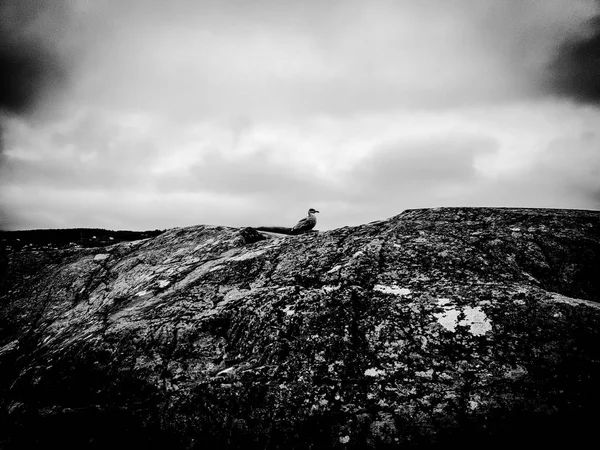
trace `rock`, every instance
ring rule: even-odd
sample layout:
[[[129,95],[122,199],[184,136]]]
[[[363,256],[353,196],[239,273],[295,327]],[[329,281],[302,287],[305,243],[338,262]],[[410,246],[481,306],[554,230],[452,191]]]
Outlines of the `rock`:
[[[518,447],[582,443],[594,435],[600,401],[600,212],[591,211],[495,208],[445,208],[407,211],[386,221],[299,236],[276,235],[251,229],[205,226],[173,229],[146,240],[115,244],[99,250],[86,248],[3,253],[0,295],[0,448],[39,448],[58,445],[62,448],[418,448],[449,445]]]
[[[94,257],[94,261],[102,261],[110,257],[110,254],[104,254],[100,253],[102,254],[96,254]]]

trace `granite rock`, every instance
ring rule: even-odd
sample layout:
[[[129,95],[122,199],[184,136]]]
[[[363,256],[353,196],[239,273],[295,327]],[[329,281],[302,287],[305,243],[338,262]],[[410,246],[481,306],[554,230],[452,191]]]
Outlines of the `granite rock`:
[[[6,253],[1,256],[4,275],[0,283],[0,430],[0,448],[43,448],[56,444],[64,448],[340,448],[393,448],[526,446],[578,442],[593,436],[600,399],[600,212],[594,211],[496,208],[441,208],[406,211],[388,220],[299,236],[276,235],[252,230],[207,225],[168,230],[156,237],[104,247]]]

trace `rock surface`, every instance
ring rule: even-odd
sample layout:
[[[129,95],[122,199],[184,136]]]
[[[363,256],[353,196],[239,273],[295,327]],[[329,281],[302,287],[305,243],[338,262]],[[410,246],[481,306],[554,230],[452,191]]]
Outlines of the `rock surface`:
[[[300,236],[273,236],[250,229],[203,226],[169,230],[153,238],[100,248],[3,253],[0,296],[0,448],[182,448],[419,448],[457,444],[463,447],[509,446],[515,448],[562,443],[571,445],[595,435],[600,399],[600,213],[594,211],[492,208],[446,208],[407,211],[386,221]]]

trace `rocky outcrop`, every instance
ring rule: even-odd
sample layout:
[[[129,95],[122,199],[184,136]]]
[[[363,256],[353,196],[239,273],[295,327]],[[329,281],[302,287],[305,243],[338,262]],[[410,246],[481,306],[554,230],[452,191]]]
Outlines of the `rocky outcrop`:
[[[0,252],[48,250],[82,247],[99,247],[111,245],[125,241],[130,241],[144,239],[154,237],[162,233],[162,230],[146,231],[114,231],[102,229],[83,229],[46,229],[15,231],[4,231],[0,230]]]
[[[389,220],[301,236],[276,236],[249,229],[201,226],[169,230],[153,238],[100,248],[10,252],[2,255],[4,275],[0,285],[0,448],[40,448],[58,444],[62,448],[421,448],[439,445],[526,447],[565,443],[572,445],[594,435],[600,401],[600,213],[595,211],[478,208],[411,209]]]

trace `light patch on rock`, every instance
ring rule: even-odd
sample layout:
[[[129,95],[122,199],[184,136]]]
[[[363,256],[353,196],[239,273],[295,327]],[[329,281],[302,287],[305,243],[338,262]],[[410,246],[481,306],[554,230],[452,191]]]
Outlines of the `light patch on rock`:
[[[164,288],[171,284],[169,280],[159,280],[158,283],[159,288]]]
[[[345,444],[346,444],[350,441],[350,437],[347,435],[345,436],[341,436],[339,439],[340,443]]]
[[[555,293],[551,293],[549,300],[553,302],[557,302],[567,304],[571,306],[586,306],[591,307],[596,309],[600,309],[600,304],[587,300],[575,298],[568,297],[561,294]]]
[[[287,305],[283,310],[284,313],[288,316],[294,315],[295,314],[295,310],[293,309],[291,305]]]
[[[246,297],[246,295],[251,291],[247,290],[240,290],[236,288],[233,288],[226,292],[225,296],[224,297],[224,301],[227,302],[234,300],[235,300]]]
[[[459,311],[454,309],[444,311],[443,313],[434,313],[434,315],[437,319],[439,324],[441,325],[449,331],[454,332],[456,331],[457,320],[460,313]]]
[[[466,317],[461,321],[461,325],[470,325],[470,333],[476,335],[480,336],[491,330],[492,328],[491,324],[484,311],[479,307],[471,308],[473,307],[468,307],[463,311]]]
[[[533,281],[537,283],[539,283],[539,281],[534,277],[530,274],[524,271],[522,273],[531,281]]]
[[[149,294],[149,291],[144,290],[142,291],[141,291],[135,294],[137,297],[141,297],[146,295]]]
[[[18,348],[19,344],[19,340],[15,339],[2,347],[0,347],[0,355],[10,352]]]
[[[235,369],[236,368],[232,366],[217,373],[216,376],[225,375],[231,374]]]
[[[341,265],[337,265],[335,266],[327,272],[329,274],[334,273],[340,270],[342,266]]]
[[[293,292],[295,290],[294,287],[287,286],[283,286],[276,289],[276,292]]]
[[[93,260],[96,261],[102,261],[110,257],[110,254],[96,254]]]
[[[212,239],[207,239],[202,243],[196,246],[192,251],[193,252],[195,252],[213,244],[216,242],[215,239],[211,238]]]
[[[433,378],[433,373],[434,373],[433,369],[429,369],[426,371],[419,371],[415,372],[415,376],[422,378],[431,379]]]
[[[265,253],[265,250],[256,250],[258,251],[248,252],[238,256],[234,257],[231,258],[232,261],[242,261],[252,259],[254,259],[260,256]]]
[[[386,294],[390,294],[398,296],[405,296],[410,294],[411,292],[409,289],[400,287],[393,285],[394,286],[389,286],[381,284],[377,284],[374,286],[374,290]]]
[[[365,369],[364,375],[366,376],[373,377],[377,377],[381,375],[385,374],[385,371],[375,368],[370,368],[366,370]]]
[[[469,326],[469,332],[474,335],[483,335],[492,329],[491,323],[484,312],[479,306],[475,307],[466,306],[462,312],[465,317],[458,322],[458,318],[461,313],[460,309],[452,305],[450,300],[445,298],[439,298],[438,305],[444,308],[444,312],[434,314],[439,324],[451,332],[456,332],[456,325]]]
[[[517,380],[522,378],[528,375],[529,373],[527,369],[524,366],[520,365],[515,365],[517,366],[513,368],[509,368],[505,371],[504,376],[512,380]]]
[[[326,292],[330,292],[341,289],[340,288],[340,285],[326,285],[322,287],[322,291],[323,290]]]

